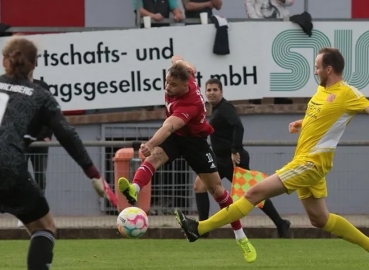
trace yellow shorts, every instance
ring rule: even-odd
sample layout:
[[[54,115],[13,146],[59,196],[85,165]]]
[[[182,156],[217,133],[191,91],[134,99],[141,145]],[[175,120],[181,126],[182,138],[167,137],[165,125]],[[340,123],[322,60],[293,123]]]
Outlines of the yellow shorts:
[[[303,160],[293,160],[287,164],[281,169],[276,171],[276,173],[282,181],[287,190],[289,194],[297,190],[298,195],[300,200],[308,198],[312,196],[315,198],[320,198],[327,197],[327,190],[325,177],[318,171],[314,163]]]

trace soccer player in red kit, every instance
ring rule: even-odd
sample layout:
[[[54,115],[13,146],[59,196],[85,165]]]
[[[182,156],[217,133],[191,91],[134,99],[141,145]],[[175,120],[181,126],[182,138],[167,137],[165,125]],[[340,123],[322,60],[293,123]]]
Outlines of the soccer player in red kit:
[[[222,186],[221,181],[214,158],[214,155],[207,141],[207,137],[214,131],[211,125],[207,122],[205,103],[194,76],[196,71],[189,63],[184,62],[182,58],[175,55],[172,59],[172,65],[169,69],[166,76],[165,91],[166,112],[167,118],[163,124],[149,141],[141,145],[140,150],[146,158],[136,172],[132,184],[124,176],[118,180],[118,188],[125,196],[130,204],[134,205],[137,200],[137,195],[142,188],[149,183],[156,170],[166,162],[170,162],[182,156],[205,184],[210,192],[221,208],[226,207],[232,203],[232,199],[226,189]],[[240,221],[236,221],[231,224],[234,231],[237,242],[243,251],[245,260],[249,262],[255,261],[257,255],[254,248],[247,238],[244,232]]]

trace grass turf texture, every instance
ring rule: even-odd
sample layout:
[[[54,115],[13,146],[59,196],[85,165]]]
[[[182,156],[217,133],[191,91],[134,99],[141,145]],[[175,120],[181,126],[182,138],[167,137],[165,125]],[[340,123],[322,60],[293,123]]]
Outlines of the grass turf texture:
[[[360,248],[339,239],[305,240],[251,239],[258,252],[258,258],[256,262],[248,264],[244,261],[241,251],[234,240],[200,240],[195,243],[189,243],[185,240],[132,240],[122,239],[120,240],[58,240],[55,247],[54,260],[51,269],[85,270],[144,269],[172,270],[189,269],[209,269],[213,270],[222,269],[232,270],[243,269],[266,269],[290,270],[303,269],[346,269],[368,269],[368,254]],[[0,269],[14,270],[19,269],[26,269],[26,255],[29,241],[0,241],[0,250],[1,254]]]

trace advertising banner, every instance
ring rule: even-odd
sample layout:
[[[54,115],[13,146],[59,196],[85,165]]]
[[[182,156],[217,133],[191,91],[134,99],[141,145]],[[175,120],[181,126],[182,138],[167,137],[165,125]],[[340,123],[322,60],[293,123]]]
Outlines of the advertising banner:
[[[204,92],[206,80],[215,76],[220,79],[224,86],[224,96],[229,100],[243,100],[267,97],[309,97],[316,91],[317,80],[314,74],[315,57],[321,47],[335,47],[340,49],[346,60],[344,79],[369,97],[369,29],[366,22],[315,22],[313,35],[309,37],[296,25],[290,22],[259,22],[252,21],[229,24],[229,37],[230,55],[214,55],[213,50],[216,28],[212,25],[201,25],[108,31],[36,35],[27,37],[36,42],[39,49],[38,64],[33,77],[40,78],[50,85],[51,91],[59,102],[63,110],[79,110],[164,105],[164,87],[166,71],[170,65],[170,58],[178,53],[197,68],[196,77],[201,88]],[[0,45],[3,46],[7,38],[0,38]]]

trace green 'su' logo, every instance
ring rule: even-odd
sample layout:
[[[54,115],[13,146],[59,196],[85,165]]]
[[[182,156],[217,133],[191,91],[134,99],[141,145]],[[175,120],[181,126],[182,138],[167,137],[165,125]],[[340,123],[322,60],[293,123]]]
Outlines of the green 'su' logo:
[[[296,91],[304,87],[312,76],[317,79],[313,74],[315,58],[319,50],[323,47],[332,47],[332,44],[328,37],[322,32],[317,30],[313,30],[313,34],[310,38],[299,29],[282,31],[274,40],[272,46],[272,57],[277,65],[286,70],[286,72],[270,73],[270,91]],[[355,44],[353,44],[353,30],[334,30],[334,38],[333,47],[338,48],[345,58],[345,63],[344,78],[349,84],[353,85],[360,90],[368,86],[369,82],[369,31],[365,32],[357,39]],[[298,52],[302,49],[309,49],[309,57]]]

